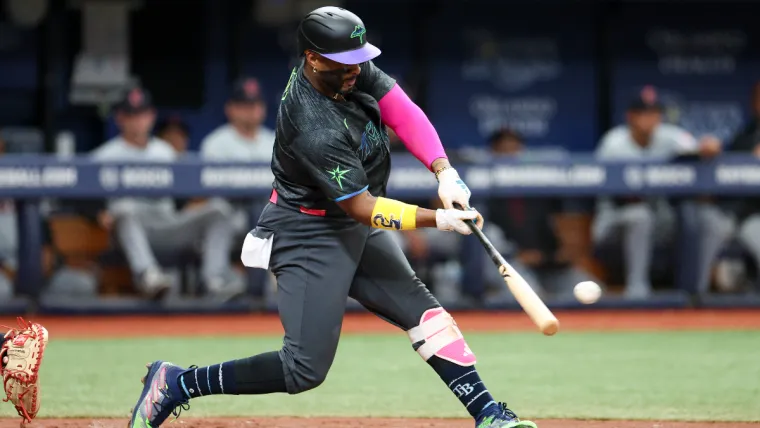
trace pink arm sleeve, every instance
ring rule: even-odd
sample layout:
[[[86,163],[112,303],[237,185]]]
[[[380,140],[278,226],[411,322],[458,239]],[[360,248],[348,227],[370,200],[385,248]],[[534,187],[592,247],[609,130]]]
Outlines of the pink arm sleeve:
[[[407,95],[397,83],[388,93],[379,100],[379,106],[383,122],[393,130],[411,153],[428,168],[432,170],[432,162],[439,158],[447,158],[438,134],[425,114]]]

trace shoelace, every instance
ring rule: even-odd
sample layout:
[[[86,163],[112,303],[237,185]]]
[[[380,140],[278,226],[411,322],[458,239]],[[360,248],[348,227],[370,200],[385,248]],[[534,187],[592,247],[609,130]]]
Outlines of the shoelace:
[[[189,411],[190,408],[189,399],[185,398],[184,400],[178,402],[172,410],[170,414],[174,416],[174,419],[169,423],[172,423],[178,419],[182,411],[182,410]],[[161,394],[165,396],[167,400],[171,402],[172,400],[171,394],[168,387],[166,388],[160,389]],[[158,403],[154,402],[153,406],[157,413],[163,409],[160,409]],[[198,368],[198,366],[194,365],[187,368],[190,370]]]
[[[186,400],[178,402],[172,410],[171,415],[175,416],[174,420],[178,419],[182,410],[189,410],[189,400],[185,399]],[[159,389],[161,393],[170,403],[172,400],[172,398],[168,388]],[[163,406],[158,403],[154,401],[153,403],[153,407],[157,414],[163,410]]]
[[[173,409],[171,414],[175,417],[174,418],[170,423],[176,421],[179,417],[182,410],[189,411],[190,405],[189,406],[189,401],[185,401],[180,403]]]
[[[500,404],[499,402],[500,410],[504,415],[505,415],[513,419],[518,419],[518,416],[512,411],[507,407],[507,403],[503,402],[501,402]]]

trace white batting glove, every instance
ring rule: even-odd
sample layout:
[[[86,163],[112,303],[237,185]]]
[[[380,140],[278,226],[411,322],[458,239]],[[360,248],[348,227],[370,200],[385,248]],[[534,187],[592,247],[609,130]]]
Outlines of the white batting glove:
[[[463,220],[471,220],[475,221],[478,228],[482,228],[482,221],[478,222],[477,218],[483,219],[478,212],[474,210],[444,209],[438,209],[436,212],[436,222],[438,230],[447,231],[452,231],[452,230],[464,235],[468,235],[472,233],[471,229]]]
[[[458,203],[462,207],[466,208],[470,206],[469,204],[471,193],[467,185],[463,182],[454,168],[447,168],[440,172],[437,178],[439,182],[438,195],[445,209],[450,209],[454,208],[454,203]]]

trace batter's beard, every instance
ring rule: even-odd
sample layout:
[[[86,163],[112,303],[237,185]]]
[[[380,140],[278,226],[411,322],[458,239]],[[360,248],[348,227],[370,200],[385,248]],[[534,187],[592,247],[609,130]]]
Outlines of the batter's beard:
[[[346,81],[343,77],[346,75],[346,71],[342,69],[326,71],[319,71],[319,76],[322,83],[325,87],[336,94],[345,95],[353,91],[354,87],[353,86],[348,89],[344,91],[343,87]]]

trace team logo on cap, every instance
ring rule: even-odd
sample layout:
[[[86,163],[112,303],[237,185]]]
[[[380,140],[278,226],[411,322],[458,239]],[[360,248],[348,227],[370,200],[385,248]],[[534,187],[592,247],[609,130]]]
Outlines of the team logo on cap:
[[[244,92],[247,97],[253,97],[259,94],[259,85],[257,80],[253,79],[249,79],[244,82],[243,87]]]
[[[144,99],[144,94],[138,89],[134,89],[132,90],[131,90],[128,96],[128,101],[131,106],[136,107],[140,106],[143,103]]]
[[[642,89],[640,94],[643,101],[647,104],[652,105],[657,102],[657,92],[653,86],[647,85]]]
[[[363,38],[366,32],[365,28],[361,26],[357,25],[354,30],[350,36],[352,38],[359,38],[361,44],[365,43],[364,42]]]

